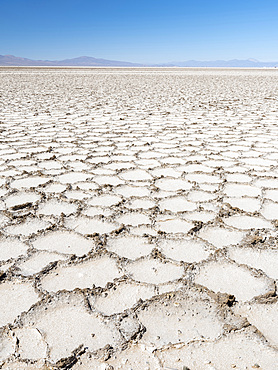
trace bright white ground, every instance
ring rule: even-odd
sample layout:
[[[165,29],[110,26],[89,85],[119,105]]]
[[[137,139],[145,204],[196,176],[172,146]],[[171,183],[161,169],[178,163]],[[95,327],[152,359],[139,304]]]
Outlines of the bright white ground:
[[[124,69],[0,68],[0,261],[0,363],[3,369],[50,369],[54,368],[93,369],[254,369],[275,370],[278,362],[278,343],[276,282],[278,278],[277,228],[278,224],[278,98],[277,94],[278,76],[275,70]]]

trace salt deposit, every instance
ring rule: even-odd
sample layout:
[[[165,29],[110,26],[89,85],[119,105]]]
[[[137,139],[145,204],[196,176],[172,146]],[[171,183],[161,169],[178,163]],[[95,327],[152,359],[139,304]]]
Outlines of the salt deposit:
[[[0,133],[1,137],[0,156],[0,369],[151,369],[259,369],[274,370],[278,364],[277,309],[277,273],[278,181],[277,74],[275,70],[222,69],[78,68],[30,68],[0,67]]]

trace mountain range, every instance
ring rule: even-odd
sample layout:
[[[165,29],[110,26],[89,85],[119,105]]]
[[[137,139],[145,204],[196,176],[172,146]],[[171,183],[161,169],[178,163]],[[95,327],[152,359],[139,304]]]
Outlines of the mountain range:
[[[180,62],[175,62],[156,64],[144,64],[110,60],[103,59],[85,56],[70,59],[60,60],[33,60],[25,58],[13,56],[14,55],[0,55],[0,66],[68,66],[77,67],[81,66],[94,67],[166,67],[222,67],[255,68],[269,68],[278,67],[278,62],[262,62],[254,59],[240,60],[236,59],[225,61],[226,60],[204,61],[191,60]]]

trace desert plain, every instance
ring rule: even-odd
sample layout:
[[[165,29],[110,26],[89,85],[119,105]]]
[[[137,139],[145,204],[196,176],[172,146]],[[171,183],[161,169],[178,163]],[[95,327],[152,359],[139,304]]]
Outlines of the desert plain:
[[[277,295],[278,259],[278,71],[274,69],[84,68],[2,68],[0,75],[0,369],[26,369],[175,370],[278,369],[278,302]]]

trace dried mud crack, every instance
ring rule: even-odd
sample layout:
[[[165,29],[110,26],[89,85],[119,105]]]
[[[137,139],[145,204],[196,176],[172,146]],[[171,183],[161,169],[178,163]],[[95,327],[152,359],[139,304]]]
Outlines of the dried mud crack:
[[[0,68],[0,369],[134,369],[220,370],[233,368],[275,370],[278,365],[277,291],[278,267],[277,227],[278,223],[278,109],[276,96],[278,77],[276,70],[148,69]]]

